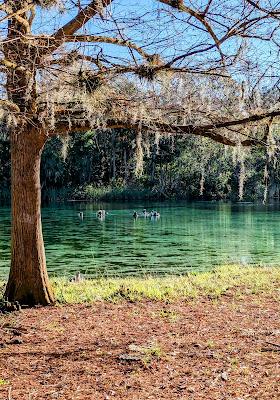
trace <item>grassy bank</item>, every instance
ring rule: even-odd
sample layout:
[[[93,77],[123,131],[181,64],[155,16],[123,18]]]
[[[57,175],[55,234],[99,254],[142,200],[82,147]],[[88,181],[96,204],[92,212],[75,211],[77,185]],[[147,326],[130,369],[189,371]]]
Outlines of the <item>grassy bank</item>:
[[[140,187],[118,187],[110,186],[96,187],[93,185],[86,185],[82,187],[77,188],[73,191],[72,198],[75,199],[80,199],[90,201],[124,201],[147,200],[156,200],[161,198],[161,195],[146,188]]]
[[[52,280],[57,300],[61,303],[65,303],[72,304],[76,303],[93,302],[102,300],[116,302],[123,299],[131,301],[139,301],[144,299],[153,300],[159,300],[171,302],[180,299],[193,299],[202,296],[208,296],[212,298],[217,298],[233,289],[234,296],[255,293],[266,293],[280,298],[280,268],[276,267],[261,267],[223,266],[207,272],[192,273],[182,276],[177,276],[155,277],[149,276],[142,278],[136,278],[132,277],[124,278],[105,278],[89,280],[85,280],[78,283],[73,283],[63,278],[57,278]]]

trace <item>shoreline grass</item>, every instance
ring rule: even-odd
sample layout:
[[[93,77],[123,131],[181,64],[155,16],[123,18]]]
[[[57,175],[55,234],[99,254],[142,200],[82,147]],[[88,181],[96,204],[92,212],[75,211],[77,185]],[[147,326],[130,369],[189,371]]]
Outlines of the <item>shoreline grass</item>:
[[[99,301],[117,302],[122,300],[135,301],[147,300],[171,302],[178,300],[189,300],[207,296],[211,298],[216,299],[230,290],[234,288],[234,295],[239,296],[250,294],[258,294],[263,293],[273,295],[280,299],[280,267],[269,267],[235,266],[229,265],[218,267],[210,271],[200,272],[192,272],[186,275],[180,276],[166,276],[162,277],[150,276],[142,277],[104,278],[86,279],[80,282],[71,282],[66,278],[52,278],[52,283],[58,303],[70,304],[91,303]]]

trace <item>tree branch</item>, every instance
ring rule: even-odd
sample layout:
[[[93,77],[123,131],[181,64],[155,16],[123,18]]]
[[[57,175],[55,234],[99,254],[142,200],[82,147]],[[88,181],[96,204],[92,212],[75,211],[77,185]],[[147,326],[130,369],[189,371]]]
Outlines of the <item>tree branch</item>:
[[[208,32],[212,38],[220,54],[222,61],[224,58],[224,56],[221,50],[220,46],[221,42],[217,36],[209,23],[205,18],[205,12],[201,13],[192,9],[184,4],[183,0],[173,1],[175,0],[157,0],[160,2],[167,5],[180,11],[186,12],[190,15],[198,20],[205,28]]]
[[[211,129],[225,128],[233,126],[241,125],[245,125],[249,123],[254,122],[260,121],[267,118],[273,118],[279,116],[280,116],[280,110],[276,110],[274,111],[268,112],[260,114],[255,114],[245,118],[228,121],[221,122],[202,126],[201,128],[206,130]]]
[[[90,19],[99,14],[104,8],[110,4],[114,0],[92,0],[89,5],[79,11],[79,13],[72,20],[67,23],[56,32],[53,36],[57,43],[54,49],[52,47],[52,52],[61,45],[64,41],[65,36],[72,35],[85,25]]]
[[[270,118],[270,125],[273,117],[280,116],[280,110],[251,116],[246,118],[227,121],[211,124],[196,126],[191,124],[187,125],[177,125],[155,121],[148,122],[142,121],[121,121],[109,119],[101,126],[93,126],[91,122],[85,118],[81,111],[72,112],[69,110],[60,110],[56,127],[50,134],[51,136],[73,132],[77,132],[86,131],[92,129],[111,129],[124,128],[137,130],[141,124],[141,129],[148,131],[159,131],[165,133],[169,133],[181,135],[186,135],[184,134],[206,137],[224,145],[235,146],[240,144],[243,146],[266,145],[267,129],[262,139],[250,137],[242,141],[235,141],[217,132],[217,129],[226,128],[233,126],[239,126],[248,124]]]
[[[22,19],[20,16],[30,10],[35,6],[31,3],[25,7],[16,11],[17,12],[13,12],[11,8],[6,5],[2,5],[0,6],[0,10],[3,10],[7,15],[0,19],[0,23],[1,23],[6,20],[9,19],[15,18],[16,19],[20,22],[22,23]]]
[[[20,112],[20,108],[14,103],[8,100],[0,100],[0,107],[4,109],[6,109],[13,112]]]
[[[77,42],[98,43],[104,43],[127,47],[135,50],[144,58],[148,60],[153,59],[154,55],[147,54],[142,48],[131,42],[127,40],[121,40],[123,39],[102,36],[88,35],[67,35],[63,38],[65,42]]]
[[[252,0],[246,0],[246,2],[256,9],[270,16],[279,20],[280,12],[280,10],[276,10],[272,11],[273,10],[268,10],[262,7],[256,2]]]

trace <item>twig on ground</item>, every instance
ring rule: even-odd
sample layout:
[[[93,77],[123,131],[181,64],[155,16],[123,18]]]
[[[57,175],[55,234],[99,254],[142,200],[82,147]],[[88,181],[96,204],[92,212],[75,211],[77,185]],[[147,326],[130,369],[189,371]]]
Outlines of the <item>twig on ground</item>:
[[[268,351],[276,352],[280,352],[280,344],[270,342],[266,341],[265,343],[269,345],[275,347],[273,348],[262,348],[262,350],[263,352]]]

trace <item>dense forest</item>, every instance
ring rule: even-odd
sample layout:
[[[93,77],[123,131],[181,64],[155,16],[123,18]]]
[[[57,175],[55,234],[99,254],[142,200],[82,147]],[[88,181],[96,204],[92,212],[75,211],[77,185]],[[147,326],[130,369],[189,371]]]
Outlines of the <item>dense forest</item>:
[[[95,200],[180,199],[196,200],[198,199],[211,200],[227,199],[235,201],[242,199],[247,200],[262,200],[266,197],[270,198],[279,197],[280,171],[278,160],[270,161],[264,149],[258,147],[248,150],[228,147],[215,143],[207,138],[185,137],[143,137],[140,149],[133,131],[121,129],[112,132],[100,131],[72,135],[62,138],[56,137],[49,140],[43,153],[41,172],[42,195],[44,202],[66,201],[72,199]],[[2,202],[10,200],[10,164],[9,141],[2,139],[0,143],[0,179],[1,189],[0,196]]]

